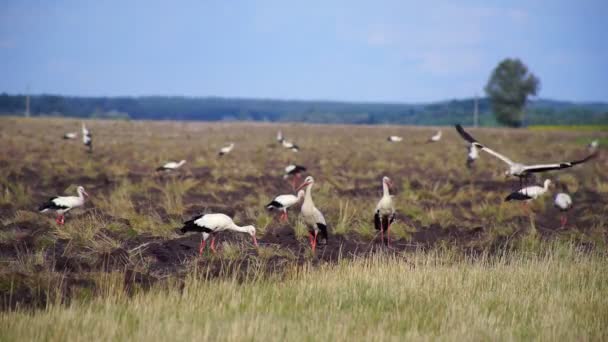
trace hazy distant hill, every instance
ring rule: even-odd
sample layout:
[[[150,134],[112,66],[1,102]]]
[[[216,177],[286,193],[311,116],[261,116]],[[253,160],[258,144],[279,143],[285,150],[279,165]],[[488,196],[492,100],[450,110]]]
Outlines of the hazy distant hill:
[[[104,117],[142,119],[163,119],[211,121],[230,120],[278,121],[328,123],[438,125],[459,123],[472,124],[473,99],[453,100],[419,104],[377,103],[353,103],[347,102],[225,98],[207,97],[202,98],[157,96],[141,97],[71,97],[51,95],[37,95],[30,98],[31,115],[58,115],[76,117]],[[530,103],[528,107],[527,124],[608,124],[608,103],[576,103],[561,101],[539,99]],[[14,95],[0,94],[0,114],[23,114],[25,99],[24,95]],[[481,98],[478,103],[480,122],[484,125],[496,125],[487,99]]]

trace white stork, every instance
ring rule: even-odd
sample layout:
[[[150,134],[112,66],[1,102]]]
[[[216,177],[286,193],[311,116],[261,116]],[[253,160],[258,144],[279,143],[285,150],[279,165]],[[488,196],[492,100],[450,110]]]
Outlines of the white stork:
[[[83,144],[88,147],[88,152],[92,152],[92,136],[90,132],[86,127],[84,123],[82,123],[82,132]]]
[[[549,190],[549,186],[551,185],[551,181],[549,179],[545,179],[543,187],[537,185],[529,186],[523,188],[508,195],[505,199],[505,201],[523,201],[523,208],[527,213],[527,206],[529,202],[538,198],[543,195]]]
[[[302,173],[306,171],[306,167],[294,164],[291,164],[286,167],[285,168],[285,173],[283,177],[284,179],[288,179],[291,178],[291,184],[293,189],[295,189],[296,185],[296,181],[298,181],[301,177]]]
[[[572,167],[572,166],[583,163],[597,156],[597,153],[593,153],[583,159],[568,162],[564,162],[548,164],[527,165],[513,161],[505,156],[486,147],[477,141],[463,129],[461,125],[457,124],[456,128],[459,134],[467,141],[478,148],[490,154],[508,164],[509,168],[505,173],[506,176],[516,176],[520,178],[520,184],[523,178],[527,178],[530,174],[554,170],[558,170]]]
[[[301,208],[301,216],[309,231],[309,239],[313,253],[315,252],[318,241],[325,246],[327,243],[328,235],[326,222],[322,213],[316,207],[312,199],[311,192],[312,187],[314,184],[314,180],[312,176],[308,176],[298,190],[305,188],[305,194],[304,201]]]
[[[284,222],[288,221],[287,209],[294,205],[298,203],[304,198],[305,194],[304,189],[297,192],[297,196],[292,194],[287,194],[276,196],[270,203],[266,205],[266,210],[281,210],[280,220]]]
[[[299,152],[299,146],[292,142],[285,139],[283,139],[282,142],[283,147],[290,150],[294,152]]]
[[[592,141],[587,145],[589,151],[591,152],[595,152],[598,149],[599,145],[599,140],[596,139]]]
[[[282,143],[284,139],[283,135],[281,130],[280,129],[277,133],[276,139],[278,143]]]
[[[253,244],[257,247],[258,245],[256,237],[256,229],[253,225],[241,226],[236,225],[230,217],[224,214],[218,213],[214,213],[212,214],[199,215],[185,222],[180,230],[182,234],[189,232],[201,232],[202,236],[201,243],[199,247],[199,255],[202,255],[206,244],[206,240],[211,237],[211,249],[215,254],[215,238],[217,233],[228,230],[249,234],[253,239]]]
[[[395,210],[392,197],[390,194],[390,189],[393,184],[389,177],[384,176],[382,180],[383,195],[377,204],[374,214],[374,219],[375,229],[380,231],[382,244],[384,241],[384,234],[386,231],[386,242],[387,246],[390,245],[390,239],[389,234],[391,225],[394,221],[395,217]]]
[[[234,143],[229,143],[229,144],[221,148],[218,154],[218,156],[223,156],[231,152],[233,149],[235,145]]]
[[[64,225],[65,219],[64,214],[72,209],[84,206],[85,199],[85,195],[87,198],[89,195],[82,186],[78,186],[77,190],[78,196],[59,196],[50,198],[48,201],[39,207],[39,211],[43,213],[49,211],[55,211],[57,214],[56,223],[60,225]]]
[[[77,132],[68,132],[64,134],[63,139],[66,140],[71,140],[76,139],[78,135]]]
[[[556,196],[554,200],[554,206],[559,209],[562,213],[560,219],[561,224],[561,228],[564,228],[567,222],[567,218],[566,213],[572,206],[573,202],[571,197],[567,193],[561,192],[556,195]]]
[[[440,129],[436,134],[429,138],[428,142],[431,143],[435,142],[439,142],[441,140],[442,136],[442,132]]]
[[[387,138],[388,143],[389,142],[400,142],[404,139],[402,137],[398,136],[397,136],[392,135]]]
[[[474,163],[478,158],[479,156],[478,149],[474,144],[470,144],[467,148],[468,151],[466,165],[468,169],[472,168]]]
[[[156,171],[168,171],[166,172],[174,171],[178,169],[186,163],[186,160],[182,160],[178,162],[173,161],[169,162],[168,162],[161,166],[156,169]]]

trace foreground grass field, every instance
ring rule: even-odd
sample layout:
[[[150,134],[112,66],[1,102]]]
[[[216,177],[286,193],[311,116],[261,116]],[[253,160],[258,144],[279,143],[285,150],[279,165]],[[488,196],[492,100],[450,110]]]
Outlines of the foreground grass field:
[[[279,340],[286,339],[402,339],[406,337],[458,339],[606,339],[606,244],[608,240],[608,159],[603,152],[591,162],[564,171],[546,174],[557,186],[533,204],[530,215],[503,198],[516,187],[516,181],[505,179],[502,163],[483,154],[471,171],[465,167],[467,149],[452,128],[445,128],[441,143],[425,143],[435,128],[297,125],[282,124],[85,121],[94,138],[94,153],[87,153],[80,140],[62,141],[63,132],[80,130],[80,121],[48,118],[0,118],[0,340],[167,339]],[[471,129],[473,136],[517,160],[534,162],[578,159],[588,154],[586,144],[593,139],[607,140],[608,132],[588,130],[579,131]],[[316,181],[312,196],[329,223],[330,243],[311,255],[297,208],[291,209],[289,222],[281,223],[263,208],[274,196],[293,191],[281,174],[288,163],[304,164]],[[238,224],[255,224],[260,248],[254,248],[247,237],[228,233],[220,236],[219,253],[197,256],[200,235],[176,235],[176,228],[194,215],[220,211],[233,217]],[[381,194],[381,177],[387,175],[393,180],[398,219],[391,229],[394,244],[389,248],[380,246],[372,224],[373,209]],[[56,225],[53,218],[37,213],[37,206],[53,195],[73,193],[79,184],[91,195],[83,208],[68,213],[65,226]],[[551,205],[557,191],[568,191],[575,202],[566,227],[560,227],[559,212]],[[174,175],[161,175],[153,171],[165,161],[187,159],[187,164]],[[298,154],[281,148],[274,139],[278,129],[303,148]],[[233,152],[219,159],[217,149],[231,141],[237,143]],[[387,143],[387,135],[403,135],[403,143]]]
[[[401,257],[379,254],[334,265],[328,265],[312,269],[310,265],[292,269],[283,278],[263,277],[252,267],[248,281],[238,281],[236,276],[206,281],[194,273],[186,279],[182,291],[172,287],[156,287],[128,298],[118,284],[108,280],[105,295],[90,300],[75,302],[68,306],[52,304],[38,312],[6,312],[0,314],[0,340],[40,340],[69,341],[96,340],[224,340],[228,341],[345,340],[367,340],[439,339],[458,340],[605,340],[608,336],[608,260],[605,255],[578,251],[569,244],[547,247],[542,253],[516,252],[494,257],[460,258],[448,252],[416,253]]]

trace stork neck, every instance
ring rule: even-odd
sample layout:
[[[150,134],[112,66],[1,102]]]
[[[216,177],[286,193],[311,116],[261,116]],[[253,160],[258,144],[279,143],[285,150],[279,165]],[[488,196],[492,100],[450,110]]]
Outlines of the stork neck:
[[[311,184],[307,186],[305,191],[304,202],[312,202],[312,197],[311,192],[312,184]]]
[[[237,232],[248,233],[248,230],[249,226],[239,226],[233,223],[232,224],[229,228],[229,229]]]
[[[387,182],[383,182],[383,196],[385,197],[390,196],[390,192],[389,189],[388,184],[385,183]]]

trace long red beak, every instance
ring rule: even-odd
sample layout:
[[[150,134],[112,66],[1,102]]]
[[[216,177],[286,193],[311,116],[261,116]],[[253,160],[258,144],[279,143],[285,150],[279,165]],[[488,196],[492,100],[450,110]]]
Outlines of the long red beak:
[[[255,235],[251,236],[253,237],[253,242],[256,247],[258,247],[258,243]]]
[[[296,192],[309,185],[310,183],[311,182],[306,182],[302,184],[296,189]]]
[[[89,197],[89,194],[85,191],[83,191],[83,194],[87,197]]]

